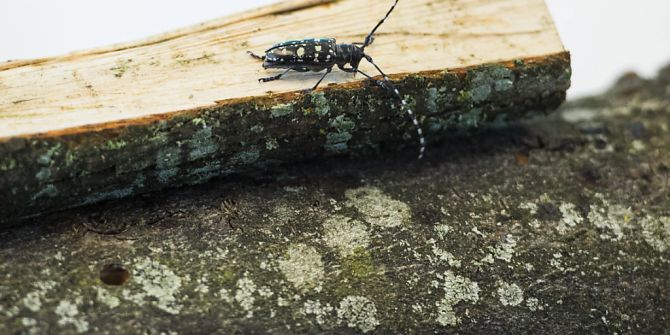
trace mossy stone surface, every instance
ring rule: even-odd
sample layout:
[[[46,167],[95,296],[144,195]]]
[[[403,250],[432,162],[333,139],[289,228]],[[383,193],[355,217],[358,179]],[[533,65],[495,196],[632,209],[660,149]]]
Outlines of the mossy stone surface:
[[[670,186],[670,78],[667,74],[651,81],[630,77],[602,96],[571,102],[556,114],[522,122],[490,125],[468,135],[448,137],[423,161],[416,161],[414,150],[350,159],[333,158],[210,181],[203,185],[105,203],[49,215],[0,232],[0,333],[139,333],[158,334],[219,333],[343,333],[388,334],[449,333],[558,334],[575,333],[664,334],[670,328]],[[103,284],[98,274],[109,264],[119,264],[132,274],[120,287]],[[253,162],[255,154],[238,158]]]

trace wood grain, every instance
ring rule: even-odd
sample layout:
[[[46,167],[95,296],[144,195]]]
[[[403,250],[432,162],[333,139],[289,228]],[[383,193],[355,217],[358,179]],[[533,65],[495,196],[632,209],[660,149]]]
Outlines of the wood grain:
[[[216,20],[133,43],[74,53],[66,56],[26,61],[15,61],[0,66],[0,138],[23,137],[36,134],[120,121],[213,105],[218,101],[264,95],[269,91],[284,92],[299,90],[311,86],[318,78],[318,74],[293,74],[278,82],[259,84],[256,78],[269,75],[259,63],[245,54],[247,50],[261,52],[278,41],[308,37],[335,37],[341,42],[363,41],[365,35],[390,6],[391,1],[292,1]],[[403,0],[386,23],[379,29],[375,43],[367,50],[387,73],[412,73],[421,71],[453,69],[488,63],[560,53],[564,50],[543,0],[469,0],[453,1]],[[343,83],[362,79],[336,71],[325,83]],[[373,73],[369,66],[362,69]]]

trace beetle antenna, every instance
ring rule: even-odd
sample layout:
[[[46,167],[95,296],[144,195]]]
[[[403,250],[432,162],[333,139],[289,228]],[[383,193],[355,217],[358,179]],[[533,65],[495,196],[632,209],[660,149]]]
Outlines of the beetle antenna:
[[[378,22],[378,23],[367,36],[363,45],[360,50],[364,50],[368,45],[373,44],[374,38],[373,36],[376,31],[385,21],[390,15],[391,13],[395,8],[399,0],[395,0],[394,4],[391,7],[384,18]]]
[[[426,143],[423,131],[416,116],[412,110],[408,105],[406,101],[402,96],[399,91],[393,84],[386,74],[376,65],[370,56],[364,55],[365,59],[372,64],[383,77],[383,81],[377,80],[374,81],[381,87],[392,93],[401,103],[403,108],[411,119],[413,123],[417,133],[419,139],[420,147],[420,151],[418,159],[422,159],[425,153]],[[362,74],[368,78],[372,79],[370,76],[357,69],[356,70],[357,72]]]

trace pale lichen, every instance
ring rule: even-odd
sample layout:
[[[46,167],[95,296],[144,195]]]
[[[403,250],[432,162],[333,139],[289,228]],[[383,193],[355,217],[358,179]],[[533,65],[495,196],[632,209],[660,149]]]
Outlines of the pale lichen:
[[[445,250],[440,248],[436,240],[431,238],[426,243],[431,246],[433,256],[428,256],[429,261],[433,264],[443,262],[448,264],[449,266],[457,268],[461,266],[461,261],[456,258],[453,254]]]
[[[440,285],[444,291],[444,295],[442,299],[436,302],[437,311],[436,316],[436,322],[442,326],[453,325],[457,325],[461,319],[456,314],[454,307],[459,303],[467,301],[475,303],[479,300],[479,295],[480,289],[478,284],[463,276],[455,275],[452,271],[448,271],[443,274],[436,275],[442,281],[435,284],[439,287]]]
[[[341,301],[337,311],[338,319],[346,324],[350,328],[357,329],[363,333],[373,332],[380,323],[377,317],[377,309],[373,301],[363,296],[347,296]]]
[[[542,310],[543,308],[540,304],[538,299],[536,298],[531,297],[526,299],[526,305],[530,311]]]
[[[323,226],[324,232],[324,242],[330,247],[337,250],[341,256],[347,256],[352,254],[356,248],[367,248],[370,242],[370,237],[367,228],[362,222],[340,215],[335,215],[326,219]]]
[[[518,285],[513,283],[511,284],[501,281],[497,283],[498,288],[496,292],[500,301],[502,305],[507,306],[517,306],[523,302],[523,291]]]
[[[450,230],[450,227],[445,223],[439,223],[434,226],[434,229],[437,235],[440,239],[445,239]]]
[[[192,161],[198,160],[206,157],[210,157],[211,155],[219,150],[219,144],[213,136],[212,129],[211,127],[205,127],[195,132],[191,139],[187,142],[190,148],[189,155],[189,160]]]
[[[489,248],[495,258],[502,260],[506,262],[511,262],[515,252],[514,249],[517,244],[517,238],[510,234],[508,234],[502,238],[494,248],[490,247]]]
[[[25,307],[34,312],[38,312],[42,306],[42,301],[48,292],[54,289],[58,284],[54,281],[48,280],[50,281],[40,281],[35,284],[36,288],[37,289],[26,294],[22,301]]]
[[[561,202],[559,206],[559,210],[561,211],[562,217],[557,227],[558,233],[562,235],[566,234],[569,230],[573,228],[577,225],[582,223],[584,219],[574,204],[567,202]]]
[[[523,202],[525,203],[521,203],[518,207],[520,209],[524,209],[529,211],[531,215],[535,215],[536,214],[538,210],[538,206],[536,203],[532,202]]]
[[[234,298],[239,304],[242,309],[247,312],[246,317],[249,318],[253,317],[254,311],[254,303],[256,299],[254,296],[257,287],[253,281],[248,276],[246,273],[244,277],[239,279],[237,283],[237,290]]]
[[[140,292],[132,293],[129,289],[125,289],[122,293],[124,298],[137,304],[142,305],[147,302],[151,302],[158,308],[170,314],[177,314],[182,310],[182,305],[178,300],[177,296],[182,285],[182,278],[178,276],[171,270],[158,262],[145,257],[137,261],[133,271],[133,282],[139,286]]]
[[[321,326],[327,325],[332,314],[335,309],[329,304],[322,305],[320,301],[308,300],[304,302],[303,309],[304,315],[314,315],[317,324]]]
[[[357,209],[364,217],[366,221],[375,226],[383,228],[388,228],[397,227],[408,223],[411,218],[411,214],[410,207],[405,203],[394,199],[385,194],[379,189],[375,187],[362,187],[355,189],[348,190],[344,193],[347,200],[346,205]]]
[[[319,253],[315,248],[304,244],[295,244],[290,246],[283,256],[278,262],[279,269],[283,273],[287,280],[293,284],[296,289],[305,292],[320,286],[324,279],[324,266]]]
[[[591,223],[601,231],[600,238],[604,240],[618,241],[622,239],[624,235],[624,231],[635,217],[630,208],[619,205],[612,205],[601,195],[597,193],[596,197],[601,199],[603,206],[593,205],[590,206],[590,210],[587,217]]]
[[[648,215],[640,220],[640,225],[642,229],[642,235],[646,243],[650,245],[655,250],[659,252],[665,252],[666,250],[670,250],[670,217],[667,216],[655,217]]]
[[[113,309],[114,308],[118,307],[120,304],[120,299],[115,296],[113,296],[110,292],[105,289],[101,287],[96,287],[96,296],[97,300],[108,307]]]
[[[41,309],[42,304],[41,299],[42,294],[38,291],[33,291],[26,294],[26,295],[23,299],[23,303],[25,307],[29,309],[30,311],[37,312]]]
[[[62,326],[69,325],[67,324],[73,325],[78,333],[83,333],[89,331],[89,322],[82,316],[81,316],[76,303],[72,303],[71,301],[67,300],[61,300],[55,310],[56,315],[59,317],[58,324]],[[79,297],[78,300],[82,300]]]

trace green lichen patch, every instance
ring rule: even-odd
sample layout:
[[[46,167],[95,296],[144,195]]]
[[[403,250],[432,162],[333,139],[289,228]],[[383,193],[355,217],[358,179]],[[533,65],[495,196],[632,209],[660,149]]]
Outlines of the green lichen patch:
[[[127,144],[127,142],[123,140],[119,140],[113,141],[115,140],[110,140],[106,143],[106,147],[109,149],[114,150],[118,150],[124,148]]]
[[[371,276],[377,272],[375,267],[375,263],[369,250],[360,247],[353,249],[352,253],[343,258],[342,260],[343,275],[347,278],[359,278],[359,279]]]
[[[319,92],[313,91],[310,96],[312,105],[314,106],[314,112],[318,115],[323,117],[329,114],[331,109],[330,104],[328,100],[323,92]]]
[[[500,92],[504,92],[513,88],[514,86],[514,75],[511,69],[503,66],[496,65],[492,65],[487,67],[477,69],[468,73],[469,83],[469,99],[474,103],[480,103],[489,99],[493,93]]]
[[[335,130],[339,133],[344,133],[353,131],[355,128],[355,122],[345,115],[340,115],[330,120],[329,125]]]
[[[256,150],[252,150],[250,151],[245,151],[237,153],[231,158],[231,163],[233,164],[245,166],[250,165],[256,163],[260,159],[261,155],[260,151]]]
[[[294,104],[279,104],[279,105],[272,106],[270,110],[272,118],[278,118],[282,117],[287,116],[293,113]]]
[[[326,143],[324,144],[324,148],[327,152],[336,153],[340,153],[348,151],[348,143],[353,137],[353,135],[347,132],[342,133],[338,132],[331,132],[326,135]]]
[[[270,151],[273,150],[277,149],[279,146],[277,139],[273,138],[270,138],[266,140],[266,149]]]
[[[11,158],[6,158],[0,161],[0,171],[8,171],[14,169],[18,165],[16,160]]]
[[[190,148],[189,156],[189,160],[193,161],[208,157],[217,152],[219,148],[219,143],[213,136],[212,127],[204,127],[196,132],[191,139],[187,142]]]

